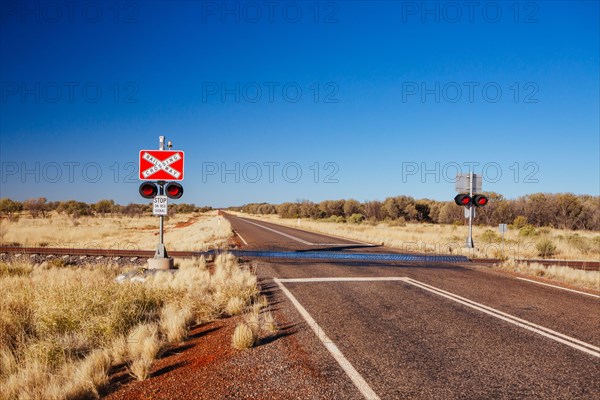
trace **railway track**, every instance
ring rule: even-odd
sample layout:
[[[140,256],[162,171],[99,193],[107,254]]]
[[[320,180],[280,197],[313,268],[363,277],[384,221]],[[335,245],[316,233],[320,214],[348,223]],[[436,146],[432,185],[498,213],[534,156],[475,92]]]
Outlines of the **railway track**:
[[[0,254],[21,255],[53,256],[60,257],[68,256],[77,257],[87,257],[121,259],[121,258],[140,259],[149,258],[154,256],[155,252],[151,250],[121,249],[75,248],[22,247],[15,246],[0,246]],[[516,262],[529,263],[538,263],[546,266],[557,265],[567,266],[572,268],[585,270],[596,271],[600,271],[600,261],[568,260],[521,259]],[[168,255],[178,258],[187,258],[214,255],[215,251],[170,251]],[[492,265],[501,263],[502,259],[478,258],[474,258],[469,261],[479,264],[487,264]],[[237,256],[246,256],[244,251],[234,250]],[[248,252],[247,256],[260,257],[256,251],[254,252]],[[278,258],[275,253],[271,254],[266,250],[267,257],[274,258]]]

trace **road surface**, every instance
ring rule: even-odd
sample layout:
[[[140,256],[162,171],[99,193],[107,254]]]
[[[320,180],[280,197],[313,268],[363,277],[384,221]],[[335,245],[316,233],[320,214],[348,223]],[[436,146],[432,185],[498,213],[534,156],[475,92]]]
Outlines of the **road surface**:
[[[600,388],[600,297],[586,293],[547,286],[470,264],[364,262],[358,261],[257,260],[259,278],[278,308],[278,316],[296,326],[302,352],[317,375],[332,377],[313,390],[312,396],[326,398],[333,388],[337,398],[378,398],[385,399],[408,398],[597,398]],[[390,250],[360,243],[226,214],[244,247],[299,251],[334,248],[338,251],[385,252]]]

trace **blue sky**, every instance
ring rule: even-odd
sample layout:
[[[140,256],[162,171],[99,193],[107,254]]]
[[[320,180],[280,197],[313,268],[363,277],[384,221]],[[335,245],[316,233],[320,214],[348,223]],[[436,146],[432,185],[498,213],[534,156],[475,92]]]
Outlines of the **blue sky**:
[[[532,192],[569,192],[600,195],[599,10],[598,1],[504,2],[410,2],[397,1],[285,2],[230,2],[224,7],[224,2],[83,2],[72,8],[64,3],[3,1],[0,10],[0,120],[1,196],[16,199],[44,196],[51,200],[77,199],[88,202],[110,197],[120,203],[139,202],[137,172],[138,150],[158,147],[158,135],[164,135],[186,153],[185,194],[181,201],[218,206],[238,205],[249,202],[317,201],[334,198],[379,199],[400,194],[444,200],[453,198],[455,171],[469,172],[469,163],[475,163],[474,172],[484,174],[484,188],[512,198]]]

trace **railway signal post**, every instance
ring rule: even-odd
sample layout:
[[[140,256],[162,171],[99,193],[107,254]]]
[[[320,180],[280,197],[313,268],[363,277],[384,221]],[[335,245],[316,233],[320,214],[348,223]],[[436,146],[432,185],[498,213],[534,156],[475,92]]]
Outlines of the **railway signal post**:
[[[485,206],[488,202],[488,198],[481,194],[473,194],[482,191],[482,176],[476,174],[470,173],[468,174],[461,174],[457,175],[455,189],[459,194],[455,196],[454,200],[457,205],[464,207],[465,218],[468,218],[469,222],[468,236],[466,240],[466,248],[474,248],[474,245],[472,231],[472,223],[476,213],[476,207],[480,207]]]
[[[184,174],[184,151],[171,151],[172,143],[168,141],[168,150],[165,150],[165,136],[159,136],[159,150],[141,150],[139,154],[139,179],[143,181],[139,188],[139,192],[142,197],[153,200],[153,214],[159,216],[159,240],[154,257],[148,259],[149,269],[170,269],[174,267],[173,259],[169,257],[164,242],[164,217],[168,212],[168,199],[179,199],[183,194],[183,186],[177,182],[183,180]]]

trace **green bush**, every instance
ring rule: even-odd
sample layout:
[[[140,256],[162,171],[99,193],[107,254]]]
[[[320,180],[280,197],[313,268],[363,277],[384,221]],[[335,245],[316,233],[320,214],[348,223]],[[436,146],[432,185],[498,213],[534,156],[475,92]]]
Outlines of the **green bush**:
[[[536,247],[539,256],[546,258],[554,255],[556,251],[556,247],[553,242],[549,239],[548,238],[544,238],[537,242]]]
[[[534,226],[527,224],[519,229],[519,236],[528,237],[536,236],[540,233],[536,230]]]
[[[348,217],[347,222],[350,223],[355,224],[359,224],[364,220],[364,216],[362,214],[358,213],[355,213]]]
[[[487,229],[481,236],[481,240],[485,243],[495,243],[500,242],[500,238],[496,232],[490,229]]]
[[[517,216],[514,220],[512,225],[511,227],[515,229],[520,229],[526,226],[528,222],[527,218],[524,216]]]
[[[570,246],[572,246],[583,254],[587,254],[591,252],[594,246],[593,244],[593,240],[583,237],[576,233],[565,237]]]

